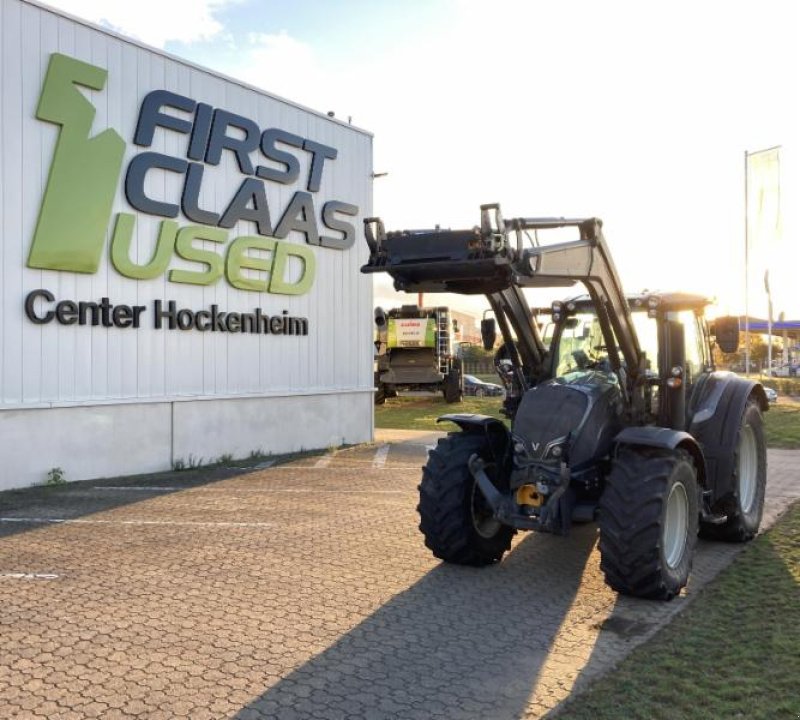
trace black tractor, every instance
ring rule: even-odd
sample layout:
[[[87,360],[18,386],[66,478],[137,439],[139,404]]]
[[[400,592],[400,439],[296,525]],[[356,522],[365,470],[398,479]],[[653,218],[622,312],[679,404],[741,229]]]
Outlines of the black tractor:
[[[495,347],[497,327],[503,339],[494,361],[507,389],[503,412],[513,420],[510,432],[497,418],[453,413],[439,419],[459,426],[430,452],[420,486],[420,528],[433,555],[448,562],[477,566],[499,562],[518,529],[567,534],[572,522],[599,522],[601,566],[608,584],[618,592],[666,601],[678,594],[688,581],[697,535],[740,543],[756,535],[762,516],[766,478],[766,454],[762,414],[769,406],[761,384],[714,369],[711,348],[715,341],[723,352],[734,352],[738,343],[738,318],[720,318],[710,327],[703,314],[707,299],[688,294],[646,292],[632,297],[624,294],[598,219],[526,218],[503,220],[498,205],[481,206],[481,225],[469,230],[418,230],[387,233],[377,217],[364,222],[371,257],[362,272],[389,272],[398,291],[485,294],[495,316],[482,322],[484,347]],[[535,312],[528,305],[522,288],[570,287],[580,281],[587,292]],[[574,227],[577,239],[545,245],[538,243],[543,230]]]

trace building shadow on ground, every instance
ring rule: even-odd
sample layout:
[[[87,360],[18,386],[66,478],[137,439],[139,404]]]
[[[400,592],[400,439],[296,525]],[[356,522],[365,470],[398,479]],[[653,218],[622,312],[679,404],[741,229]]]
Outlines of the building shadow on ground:
[[[521,718],[553,641],[579,590],[586,563],[597,538],[595,525],[576,526],[570,539],[533,533],[520,542],[500,565],[479,569],[440,564],[408,589],[391,599],[323,652],[304,663],[237,713],[236,720],[308,718],[402,718],[407,719]]]
[[[57,519],[72,520],[184,491],[201,487],[256,471],[255,467],[223,466],[205,466],[184,470],[114,478],[78,481],[54,485],[40,485],[0,492],[0,538],[42,528]]]

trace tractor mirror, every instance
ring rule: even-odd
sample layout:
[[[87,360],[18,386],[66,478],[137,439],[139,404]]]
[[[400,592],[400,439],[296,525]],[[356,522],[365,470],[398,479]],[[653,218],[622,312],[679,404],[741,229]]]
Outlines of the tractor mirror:
[[[496,341],[496,323],[494,318],[486,318],[481,321],[481,336],[484,349],[488,351],[493,349]]]
[[[717,344],[723,353],[734,353],[738,350],[739,344],[739,318],[731,315],[726,317],[718,318],[714,321],[712,331],[715,337]]]

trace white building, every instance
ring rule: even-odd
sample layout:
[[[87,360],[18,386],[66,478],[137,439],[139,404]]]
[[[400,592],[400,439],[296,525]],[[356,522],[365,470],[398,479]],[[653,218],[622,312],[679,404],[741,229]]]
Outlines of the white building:
[[[49,470],[59,466],[70,480],[165,470],[175,463],[309,449],[370,440],[372,431],[372,291],[370,279],[358,271],[368,255],[361,231],[363,217],[371,215],[372,137],[368,133],[26,0],[0,0],[0,241],[3,245],[0,311],[0,490],[44,481]]]

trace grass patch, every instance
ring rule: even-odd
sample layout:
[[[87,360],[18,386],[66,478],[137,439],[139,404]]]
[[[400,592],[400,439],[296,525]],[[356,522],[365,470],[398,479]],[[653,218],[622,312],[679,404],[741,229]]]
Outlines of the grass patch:
[[[640,719],[696,720],[711,718],[771,719],[800,717],[800,693],[797,688],[800,676],[800,503],[796,503],[770,532],[756,539],[676,619],[649,642],[633,651],[615,671],[593,683],[587,691],[564,706],[555,716],[571,720]]]
[[[58,486],[66,484],[65,471],[60,467],[53,467],[47,472],[46,477],[45,485],[50,486]]]
[[[786,398],[780,398],[779,402],[770,406],[770,410],[764,414],[766,438],[768,447],[796,449],[800,447],[800,403]]]
[[[765,386],[770,387],[777,391],[781,396],[800,396],[800,378],[787,378],[771,377],[764,375],[756,376],[751,374],[751,379],[757,380]]]
[[[437,424],[436,420],[439,416],[450,413],[469,413],[482,414],[504,419],[500,412],[502,397],[487,398],[465,397],[462,402],[449,404],[440,396],[412,396],[387,399],[386,403],[375,407],[375,428],[384,428],[419,430],[448,430],[448,423]],[[455,426],[449,425],[450,430]]]
[[[375,427],[382,428],[421,430],[447,430],[447,423],[437,425],[436,420],[439,416],[450,413],[472,413],[489,415],[508,422],[500,413],[502,398],[485,398],[465,397],[461,403],[447,404],[441,396],[424,396],[400,397],[388,399],[384,405],[376,406],[375,413]],[[800,403],[786,398],[781,398],[777,404],[771,405],[770,410],[764,414],[767,443],[769,447],[782,448],[800,448]]]

